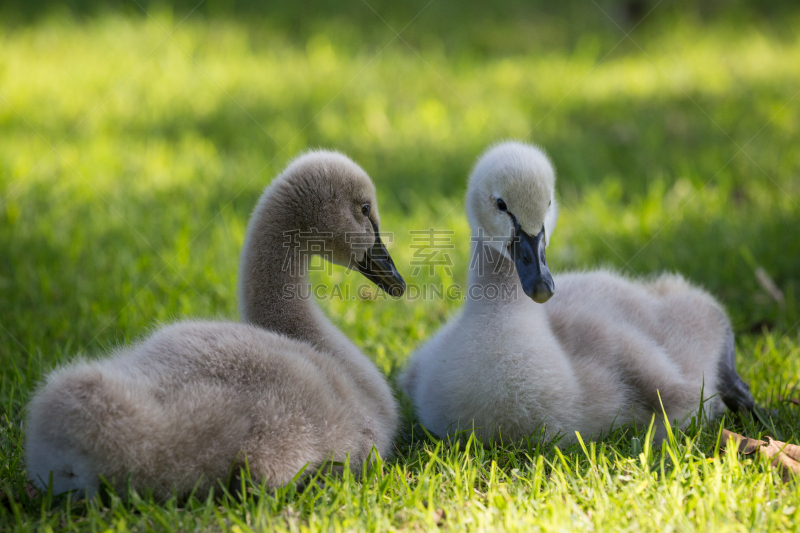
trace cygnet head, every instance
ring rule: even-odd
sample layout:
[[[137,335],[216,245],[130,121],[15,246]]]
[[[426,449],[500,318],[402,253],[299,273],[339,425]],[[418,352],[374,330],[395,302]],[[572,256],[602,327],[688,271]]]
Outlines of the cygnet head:
[[[545,250],[557,220],[557,210],[555,198],[555,174],[551,163],[542,150],[534,146],[518,142],[504,142],[491,148],[481,156],[474,168],[469,181],[467,200],[467,213],[473,233],[486,240],[487,245],[493,246],[514,263],[524,291],[530,298],[539,303],[545,303],[554,293],[554,283],[546,262]]]
[[[318,255],[329,261],[360,272],[390,295],[401,296],[405,289],[405,282],[398,272],[380,236],[379,228],[380,224],[375,187],[366,172],[349,158],[337,152],[320,150],[306,153],[293,160],[264,192],[251,219],[243,251],[243,263],[260,260],[252,255],[253,249],[259,248],[265,237],[264,233],[279,228],[283,232],[284,246],[295,246],[303,256],[303,260],[309,260],[311,255]],[[268,230],[265,221],[270,221]]]
[[[28,469],[28,474],[33,480],[35,485],[46,490],[52,481],[52,494],[61,494],[71,491],[76,491],[78,496],[86,496],[90,498],[96,493],[99,477],[95,466],[89,458],[81,453],[75,443],[70,441],[69,437],[55,433],[60,427],[42,427],[41,420],[39,426],[31,429],[29,435],[26,452]]]

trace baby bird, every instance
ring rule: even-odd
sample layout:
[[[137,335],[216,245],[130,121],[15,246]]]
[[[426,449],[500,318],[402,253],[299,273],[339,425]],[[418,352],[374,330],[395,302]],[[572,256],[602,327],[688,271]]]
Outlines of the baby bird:
[[[666,274],[651,280],[633,280],[609,271],[565,274],[552,279],[544,252],[551,238],[557,217],[554,169],[545,154],[536,147],[510,141],[489,149],[478,161],[470,178],[467,197],[467,213],[474,237],[466,303],[458,314],[412,356],[400,384],[412,400],[421,423],[438,436],[473,428],[485,441],[496,438],[519,440],[543,430],[547,440],[559,435],[571,441],[577,431],[585,438],[598,438],[621,424],[648,424],[654,412],[657,416],[656,436],[664,437],[662,406],[670,421],[686,424],[702,405],[705,416],[715,417],[724,410],[723,404],[736,411],[753,409],[755,405],[748,386],[735,371],[733,334],[725,311],[709,294],[674,275]]]
[[[99,489],[101,476],[117,490],[127,487],[151,490],[156,497],[187,496],[193,489],[199,497],[246,466],[254,478],[269,487],[285,486],[304,468],[302,479],[330,461],[349,464],[357,472],[375,448],[383,457],[390,456],[398,421],[397,401],[381,373],[323,314],[316,303],[300,296],[309,292],[307,274],[312,254],[359,271],[391,295],[400,296],[406,287],[380,238],[375,188],[366,173],[343,154],[319,150],[297,158],[265,189],[251,218],[241,256],[239,290],[242,323],[186,321],[164,327],[140,343],[119,349],[104,359],[74,363],[51,373],[30,404],[26,432],[28,478],[44,490],[51,481],[54,494],[72,490],[91,496]]]

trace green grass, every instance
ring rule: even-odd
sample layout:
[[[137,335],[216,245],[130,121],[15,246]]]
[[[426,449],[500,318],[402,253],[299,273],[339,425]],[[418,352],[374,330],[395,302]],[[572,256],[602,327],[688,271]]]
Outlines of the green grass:
[[[477,1],[458,7],[436,0],[414,19],[426,3],[370,3],[388,25],[360,1],[341,6],[321,1],[307,9],[208,2],[190,14],[193,5],[106,8],[77,0],[66,8],[0,8],[0,486],[0,528],[11,530],[174,530],[202,529],[355,530],[664,530],[731,531],[796,528],[800,492],[763,464],[717,450],[718,424],[679,433],[662,448],[649,446],[645,428],[609,436],[601,442],[559,448],[534,442],[483,448],[468,437],[449,443],[429,439],[413,420],[408,399],[396,455],[359,478],[327,478],[300,494],[289,488],[272,495],[250,485],[243,500],[153,502],[145,495],[125,502],[112,495],[88,502],[26,495],[22,434],[25,404],[46,372],[80,354],[93,358],[182,316],[236,318],[235,286],[238,257],[248,216],[260,192],[291,158],[310,146],[340,149],[362,164],[378,186],[383,229],[395,233],[390,249],[408,281],[413,268],[410,229],[453,230],[452,273],[420,274],[415,283],[464,284],[470,236],[462,206],[466,177],[476,157],[489,143],[512,136],[541,144],[556,163],[561,214],[547,257],[553,272],[607,266],[636,276],[674,269],[722,300],[736,328],[738,365],[760,402],[781,409],[770,434],[800,443],[800,410],[780,401],[800,377],[800,159],[796,156],[800,132],[800,13],[790,5],[708,4],[702,10],[681,2],[660,6],[637,28],[617,2],[600,2],[620,30],[595,5],[569,2],[560,8],[512,2],[490,11]],[[457,301],[375,301],[320,301],[327,314],[394,380],[411,352],[459,308]],[[753,271],[760,265],[785,295],[779,304],[760,287]],[[758,425],[727,421],[726,426],[757,436],[768,431]],[[333,280],[357,282],[335,267]]]

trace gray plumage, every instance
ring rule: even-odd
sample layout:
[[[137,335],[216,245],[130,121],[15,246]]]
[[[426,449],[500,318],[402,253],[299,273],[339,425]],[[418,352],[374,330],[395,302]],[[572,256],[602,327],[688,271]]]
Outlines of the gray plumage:
[[[343,463],[349,454],[350,467],[358,471],[374,447],[383,457],[390,456],[398,419],[397,403],[382,374],[322,313],[313,301],[287,297],[286,287],[306,286],[308,261],[315,248],[303,244],[303,235],[315,234],[317,244],[323,238],[328,260],[345,265],[362,262],[377,239],[378,213],[374,186],[364,171],[343,155],[319,150],[299,157],[265,190],[250,220],[241,259],[239,286],[241,317],[247,323],[186,321],[163,327],[144,341],[115,351],[104,359],[74,363],[51,373],[30,404],[26,432],[26,460],[29,478],[39,487],[46,488],[51,473],[54,493],[75,489],[92,495],[98,488],[101,475],[119,490],[129,481],[134,489],[151,489],[156,496],[185,495],[195,488],[200,496],[247,464],[253,477],[271,487],[286,485],[307,464],[306,476],[329,460]],[[287,234],[300,234],[299,246],[286,247]],[[352,234],[361,234],[363,242],[353,242]]]
[[[400,381],[424,426],[440,436],[473,426],[484,439],[501,436],[517,441],[545,427],[547,439],[560,433],[570,441],[578,430],[584,438],[598,437],[617,426],[634,422],[646,425],[657,413],[657,435],[664,437],[662,403],[668,417],[685,425],[700,407],[702,394],[705,416],[715,417],[723,411],[724,403],[734,410],[748,410],[755,406],[748,387],[734,370],[732,329],[724,311],[712,296],[675,275],[667,274],[648,280],[633,280],[607,270],[555,276],[555,292],[546,303],[536,303],[523,292],[509,240],[517,220],[519,229],[530,236],[540,234],[549,243],[556,222],[555,177],[550,161],[538,148],[510,141],[492,148],[478,161],[470,179],[467,208],[474,239],[467,301],[459,313],[413,355]],[[486,290],[492,286],[500,289],[495,294]]]

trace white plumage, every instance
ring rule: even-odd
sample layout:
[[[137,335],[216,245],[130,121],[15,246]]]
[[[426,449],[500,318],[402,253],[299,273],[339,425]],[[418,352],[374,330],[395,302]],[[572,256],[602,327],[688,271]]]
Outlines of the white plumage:
[[[704,413],[711,417],[719,415],[726,404],[733,409],[750,410],[755,406],[748,387],[735,372],[732,331],[724,310],[710,295],[675,275],[666,274],[648,280],[633,280],[609,271],[564,274],[551,280],[543,252],[555,226],[554,173],[548,158],[536,147],[510,141],[490,149],[477,163],[469,182],[467,209],[473,233],[473,262],[469,275],[469,296],[461,311],[413,355],[401,381],[423,425],[440,436],[472,427],[485,439],[501,436],[517,441],[545,427],[547,439],[560,434],[572,440],[576,430],[585,438],[596,438],[625,423],[648,424],[656,412],[659,436],[664,437],[662,402],[668,418],[686,424],[704,401]]]

